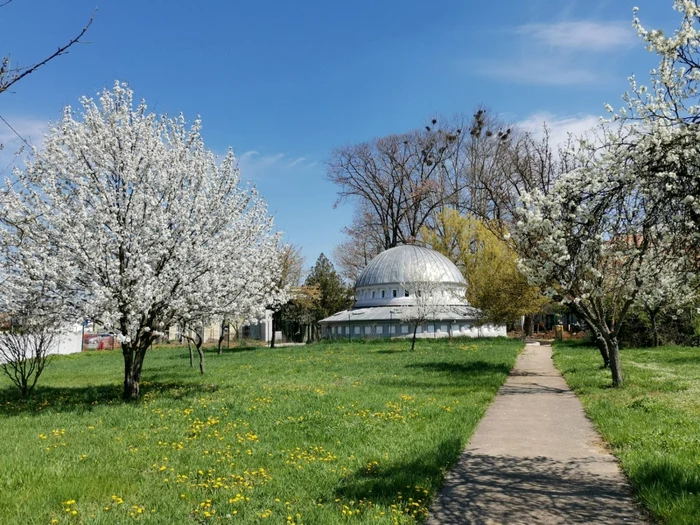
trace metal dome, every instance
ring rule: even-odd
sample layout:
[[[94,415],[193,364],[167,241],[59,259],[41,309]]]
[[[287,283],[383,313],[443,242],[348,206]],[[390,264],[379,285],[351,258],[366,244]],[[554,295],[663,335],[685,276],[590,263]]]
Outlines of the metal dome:
[[[430,281],[466,285],[466,281],[456,266],[445,256],[435,251],[422,247],[410,245],[404,245],[388,249],[375,257],[363,271],[356,283],[356,288],[370,286],[393,283],[403,283],[412,275],[418,274],[429,276]]]

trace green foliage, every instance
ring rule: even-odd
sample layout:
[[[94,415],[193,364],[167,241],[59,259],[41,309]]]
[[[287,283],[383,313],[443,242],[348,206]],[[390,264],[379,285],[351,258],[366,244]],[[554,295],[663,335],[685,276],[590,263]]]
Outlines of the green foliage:
[[[626,347],[646,347],[655,346],[653,325],[656,325],[659,344],[671,344],[695,346],[700,346],[700,316],[696,311],[694,304],[691,309],[687,307],[679,311],[673,310],[663,310],[656,315],[655,323],[652,323],[648,312],[640,308],[633,310],[627,317],[624,324],[621,328],[619,338],[620,344]]]
[[[408,352],[409,341],[380,341],[373,344],[339,343],[273,349],[238,348],[219,356],[209,351],[207,376],[201,376],[185,366],[186,348],[156,348],[149,352],[140,402],[125,404],[120,401],[121,385],[116,381],[123,357],[117,352],[92,352],[56,358],[30,401],[19,400],[7,380],[0,380],[0,511],[3,525],[52,524],[106,525],[136,523],[155,525],[218,523],[230,515],[235,523],[273,523],[344,524],[350,517],[354,523],[414,523],[420,520],[440,487],[445,471],[454,463],[512,366],[521,344],[516,341],[456,339],[418,342],[416,352]]]
[[[448,209],[439,215],[437,229],[422,229],[421,236],[424,243],[448,257],[459,267],[467,281],[467,299],[471,305],[481,310],[484,322],[503,324],[516,321],[522,316],[538,312],[548,302],[541,294],[538,288],[530,285],[517,266],[517,254],[504,239],[506,232],[501,225],[487,223],[471,216],[463,216],[454,210]]]
[[[310,287],[316,287],[320,293],[320,297],[318,302],[314,309],[314,316],[316,321],[322,319],[342,310],[346,309],[352,305],[352,290],[347,287],[336,271],[330,260],[322,253],[317,260],[306,279],[305,286]]]
[[[664,525],[697,525],[700,512],[700,399],[700,353],[697,348],[681,347],[662,347],[651,349],[630,349],[622,351],[622,361],[625,365],[626,386],[618,389],[609,389],[609,374],[601,368],[597,350],[577,342],[573,343],[557,343],[554,358],[556,364],[581,400],[588,415],[610,445],[630,480],[637,496],[653,516]]]

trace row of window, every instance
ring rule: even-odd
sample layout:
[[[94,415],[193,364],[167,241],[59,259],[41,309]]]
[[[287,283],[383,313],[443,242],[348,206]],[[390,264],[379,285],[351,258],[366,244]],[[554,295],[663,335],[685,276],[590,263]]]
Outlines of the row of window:
[[[383,299],[388,297],[389,291],[388,289],[380,289],[378,290],[366,290],[362,291],[357,298],[358,300],[362,300],[382,298]],[[399,289],[390,289],[391,297],[396,299],[399,295]],[[404,296],[409,298],[409,292],[404,290]]]
[[[383,335],[385,326],[379,325],[373,326],[368,325],[364,326],[353,326],[353,334],[356,335]],[[428,324],[425,328],[426,333],[440,333],[447,333],[449,330],[449,324],[442,324],[437,327],[432,324]],[[331,335],[349,335],[350,326],[331,326]],[[471,328],[471,325],[465,324],[454,325],[454,330],[463,332]],[[401,334],[408,334],[410,326],[403,323],[400,327]],[[395,334],[397,326],[389,325],[387,334]],[[417,333],[423,333],[424,327],[420,324],[417,329]]]

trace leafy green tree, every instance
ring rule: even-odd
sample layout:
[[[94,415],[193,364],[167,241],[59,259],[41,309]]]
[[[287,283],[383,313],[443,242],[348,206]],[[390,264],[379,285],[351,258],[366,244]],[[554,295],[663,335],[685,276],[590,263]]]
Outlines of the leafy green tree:
[[[315,305],[313,315],[314,320],[317,321],[351,306],[352,302],[352,289],[346,286],[329,259],[322,253],[317,260],[306,279],[305,286],[310,287],[317,287],[320,293],[320,299]]]
[[[504,324],[517,321],[523,315],[527,316],[539,312],[548,301],[540,292],[538,288],[529,284],[527,278],[519,271],[517,263],[517,254],[504,238],[506,233],[497,223],[490,224],[471,216],[460,215],[457,211],[448,209],[439,215],[439,229],[423,229],[421,236],[424,243],[448,257],[460,268],[467,281],[467,301],[481,311],[481,321]]]

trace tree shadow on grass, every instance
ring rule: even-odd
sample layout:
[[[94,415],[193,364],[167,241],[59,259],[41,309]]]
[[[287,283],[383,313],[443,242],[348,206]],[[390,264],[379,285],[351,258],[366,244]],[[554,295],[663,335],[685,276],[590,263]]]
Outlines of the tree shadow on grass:
[[[223,355],[240,353],[244,352],[259,351],[265,350],[270,348],[263,346],[235,346],[237,347],[225,348],[223,350]],[[284,349],[285,347],[282,346],[278,347],[272,348],[272,350],[279,349]],[[215,349],[211,349],[213,354],[217,354],[218,350],[214,348]]]
[[[680,364],[691,364],[700,365],[700,349],[696,355],[678,356],[679,357],[668,358],[664,360],[669,363]]]
[[[335,497],[348,501],[370,501],[376,504],[388,505],[407,503],[409,496],[415,501],[428,498],[422,490],[427,489],[432,493],[441,485],[445,472],[455,462],[462,450],[462,445],[458,439],[454,438],[439,442],[436,447],[428,453],[416,458],[390,463],[385,463],[380,460],[379,466],[359,469],[344,479],[335,491]],[[399,494],[402,499],[398,499]]]
[[[510,367],[502,363],[493,363],[481,360],[477,360],[466,363],[442,362],[435,362],[417,363],[406,365],[406,368],[418,368],[426,371],[442,373],[460,376],[471,376],[477,374],[489,373],[507,374],[511,371]]]
[[[47,412],[70,413],[88,412],[101,405],[118,405],[124,403],[121,398],[123,388],[122,384],[105,384],[80,387],[57,387],[37,386],[29,399],[21,399],[15,387],[0,389],[0,416],[38,415]],[[152,397],[165,398],[176,400],[192,398],[201,395],[203,391],[211,391],[216,385],[205,385],[198,383],[187,383],[171,381],[154,381],[149,379],[141,382],[141,399],[133,403],[136,405]]]
[[[456,388],[470,387],[490,388],[500,386],[503,380],[509,373],[510,367],[502,363],[491,363],[486,361],[479,360],[467,363],[441,362],[414,363],[405,366],[406,369],[416,369],[424,371],[424,374],[417,374],[413,373],[399,378],[385,379],[383,383],[389,385],[404,388],[424,388],[428,389],[441,388]]]

